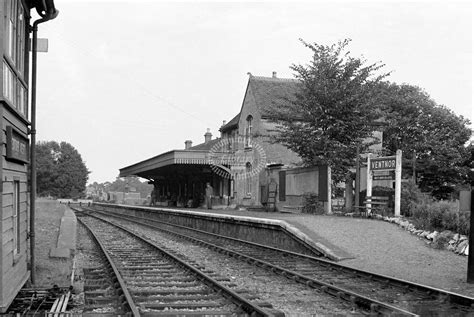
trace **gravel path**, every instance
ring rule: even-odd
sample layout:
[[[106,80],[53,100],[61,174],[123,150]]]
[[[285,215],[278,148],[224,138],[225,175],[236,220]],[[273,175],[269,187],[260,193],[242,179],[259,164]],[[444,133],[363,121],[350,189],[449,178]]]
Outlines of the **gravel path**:
[[[349,255],[353,258],[338,262],[344,265],[394,277],[474,297],[474,284],[466,284],[467,270],[467,257],[458,255],[446,250],[438,250],[431,248],[421,239],[398,227],[397,225],[379,220],[319,215],[255,212],[227,210],[223,211],[213,210],[214,213],[253,217],[278,219],[283,220],[294,226],[307,235],[312,239],[338,251]]]

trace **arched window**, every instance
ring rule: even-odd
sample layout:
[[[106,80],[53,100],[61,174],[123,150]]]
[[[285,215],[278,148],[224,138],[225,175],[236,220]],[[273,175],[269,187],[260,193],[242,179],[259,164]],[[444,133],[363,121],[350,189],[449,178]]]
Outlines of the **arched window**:
[[[247,196],[251,196],[252,189],[251,182],[251,178],[252,164],[249,162],[247,162],[246,165],[246,171],[245,188],[245,192]]]
[[[250,115],[248,115],[246,120],[247,126],[246,124],[245,135],[245,146],[247,147],[251,147],[251,141],[252,125],[253,117]]]

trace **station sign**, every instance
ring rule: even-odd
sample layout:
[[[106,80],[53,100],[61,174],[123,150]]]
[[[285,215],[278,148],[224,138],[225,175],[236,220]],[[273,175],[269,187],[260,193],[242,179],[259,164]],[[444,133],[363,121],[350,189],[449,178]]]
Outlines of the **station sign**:
[[[401,189],[402,161],[402,150],[397,150],[395,156],[385,157],[379,157],[371,158],[372,154],[368,152],[367,159],[368,164],[367,173],[367,187],[366,196],[372,196],[372,186],[373,180],[380,180],[384,179],[386,180],[393,179],[393,174],[395,179],[394,212],[395,217],[400,217]],[[371,214],[372,210],[372,206],[370,202],[366,202],[366,207],[367,213]],[[380,171],[391,171],[387,173],[377,173]]]
[[[370,169],[374,171],[387,170],[395,170],[396,168],[396,157],[392,156],[390,157],[384,157],[374,158],[370,160]]]
[[[6,126],[6,159],[17,161],[23,163],[29,163],[29,142],[28,138],[18,131],[11,126]]]

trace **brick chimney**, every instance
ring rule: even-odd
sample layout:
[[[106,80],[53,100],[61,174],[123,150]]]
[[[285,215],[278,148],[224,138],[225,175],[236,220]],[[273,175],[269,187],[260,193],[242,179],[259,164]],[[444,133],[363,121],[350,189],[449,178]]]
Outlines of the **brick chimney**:
[[[223,127],[226,125],[227,121],[225,120],[224,119],[221,127],[219,130],[220,132],[220,137],[223,138],[222,126]]]
[[[186,140],[185,143],[185,148],[186,150],[192,147],[192,141],[190,140]]]
[[[277,73],[278,72],[274,71],[272,73],[272,78],[277,78]]]
[[[204,135],[205,139],[205,143],[209,143],[207,142],[211,141],[212,137],[212,133],[211,133],[209,128],[208,128],[206,133]]]

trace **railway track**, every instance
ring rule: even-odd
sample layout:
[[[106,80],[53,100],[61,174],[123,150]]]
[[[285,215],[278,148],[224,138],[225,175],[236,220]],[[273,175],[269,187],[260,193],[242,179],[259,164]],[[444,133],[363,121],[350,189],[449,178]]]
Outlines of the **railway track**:
[[[211,316],[245,315],[252,316],[272,316],[274,311],[270,309],[265,309],[247,300],[210,276],[202,272],[194,266],[184,262],[170,252],[149,241],[140,237],[123,227],[106,221],[98,221],[94,217],[77,217],[92,233],[99,243],[109,261],[108,265],[114,273],[115,279],[115,288],[119,289],[121,305],[125,312],[130,313],[134,316],[173,316],[178,315]]]
[[[418,315],[457,316],[474,315],[474,299],[469,297],[390,277],[354,269],[323,259],[294,253],[209,233],[152,220],[127,216],[115,215],[108,212],[104,215],[117,217],[156,229],[183,239],[191,240],[214,250],[237,258],[257,266],[262,267],[309,286],[323,291],[374,313],[389,314]]]
[[[83,268],[79,278],[83,281],[84,301],[82,309],[82,315],[89,316],[93,316],[99,314],[103,316],[116,316],[130,314],[131,310],[123,294],[119,280],[114,271],[112,266],[108,260],[107,256],[96,236],[79,220],[78,237],[80,242],[78,248],[78,252],[87,253],[89,258],[92,258],[88,266]]]

